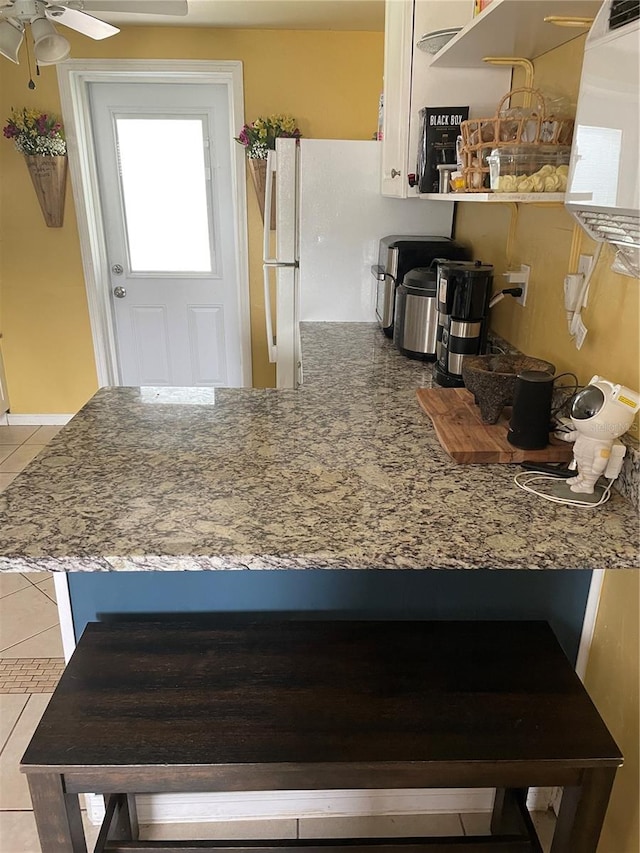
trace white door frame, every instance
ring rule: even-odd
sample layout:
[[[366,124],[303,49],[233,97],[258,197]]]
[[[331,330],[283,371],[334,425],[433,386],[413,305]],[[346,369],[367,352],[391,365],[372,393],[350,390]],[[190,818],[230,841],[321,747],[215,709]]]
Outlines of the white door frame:
[[[129,60],[81,60],[67,60],[57,66],[63,120],[67,142],[69,162],[85,280],[98,381],[100,387],[120,384],[114,322],[111,308],[108,261],[99,196],[98,176],[90,117],[89,84],[95,82],[157,82],[170,83],[183,82],[225,85],[227,90],[230,124],[232,128],[241,128],[244,122],[242,61]],[[243,386],[251,387],[252,379],[245,158],[244,149],[230,137],[232,179],[235,201],[236,266],[238,278],[238,310],[241,344],[241,374]],[[166,152],[170,158],[176,152]]]

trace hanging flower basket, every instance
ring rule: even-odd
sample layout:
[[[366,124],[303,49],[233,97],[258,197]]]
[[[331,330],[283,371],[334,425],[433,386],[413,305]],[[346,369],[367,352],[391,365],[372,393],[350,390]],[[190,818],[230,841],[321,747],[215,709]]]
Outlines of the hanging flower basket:
[[[265,218],[266,171],[267,169],[267,163],[266,159],[248,159],[249,171],[257,198],[263,223]],[[275,186],[272,189],[272,202],[270,218],[270,230],[276,229],[275,204]]]
[[[24,155],[25,160],[47,227],[61,227],[63,224],[66,187],[67,168],[68,164],[66,155],[62,156]]]
[[[274,150],[277,137],[300,138],[301,134],[294,119],[289,116],[275,114],[266,118],[260,117],[250,124],[245,124],[236,139],[246,150],[249,166],[249,170],[257,197],[263,222],[265,217],[266,163],[267,154],[269,150]],[[275,229],[275,207],[272,203],[270,218],[270,226],[271,230]],[[275,200],[275,191],[272,196]]]
[[[66,186],[67,167],[66,144],[61,123],[53,115],[32,109],[23,108],[19,110],[13,110],[3,130],[4,137],[12,140],[17,151],[23,154],[47,227],[61,227],[63,222]]]

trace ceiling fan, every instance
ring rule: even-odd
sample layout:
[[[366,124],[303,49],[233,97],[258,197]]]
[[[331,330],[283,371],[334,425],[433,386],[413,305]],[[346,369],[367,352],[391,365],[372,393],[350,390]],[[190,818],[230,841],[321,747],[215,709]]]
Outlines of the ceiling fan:
[[[52,65],[64,61],[69,55],[70,45],[66,38],[57,32],[52,21],[63,25],[95,40],[100,40],[116,34],[120,30],[90,13],[127,13],[161,15],[187,15],[187,0],[0,0],[0,54],[17,64],[19,52],[27,25],[31,26],[36,62],[40,65]]]

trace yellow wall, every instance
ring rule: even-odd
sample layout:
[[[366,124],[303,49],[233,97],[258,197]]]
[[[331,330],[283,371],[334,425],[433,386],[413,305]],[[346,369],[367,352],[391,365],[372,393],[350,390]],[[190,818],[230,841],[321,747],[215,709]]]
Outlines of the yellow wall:
[[[0,312],[8,383],[13,413],[48,413],[75,412],[96,390],[96,377],[77,230],[69,184],[63,229],[45,227],[24,163],[9,141],[0,140]],[[382,84],[383,33],[167,28],[128,28],[115,37],[98,43],[65,31],[71,42],[73,58],[226,59],[243,60],[245,115],[249,121],[261,114],[280,112],[295,116],[305,137],[367,139],[376,131],[378,99]],[[273,385],[273,369],[267,364],[261,277],[261,221],[253,189],[248,188],[250,291],[254,385]],[[59,99],[55,67],[43,68],[34,93],[26,87],[29,77],[24,49],[19,67],[3,59],[0,64],[0,118],[6,118],[11,107],[36,107],[59,113]]]
[[[636,853],[640,848],[639,814],[640,810],[640,743],[639,730],[640,720],[639,689],[640,655],[639,613],[640,607],[640,574],[636,571],[609,571],[605,576],[593,643],[586,672],[585,685],[624,756],[624,764],[617,774],[597,853]]]

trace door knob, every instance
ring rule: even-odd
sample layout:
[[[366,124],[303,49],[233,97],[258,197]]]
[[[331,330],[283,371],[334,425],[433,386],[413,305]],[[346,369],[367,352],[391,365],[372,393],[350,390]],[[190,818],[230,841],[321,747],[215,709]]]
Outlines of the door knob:
[[[393,168],[391,171],[391,178],[393,178],[397,177],[401,175],[401,173],[400,171]]]
[[[126,295],[126,290],[124,287],[120,286],[116,286],[113,290],[114,296],[118,298],[124,298]]]

